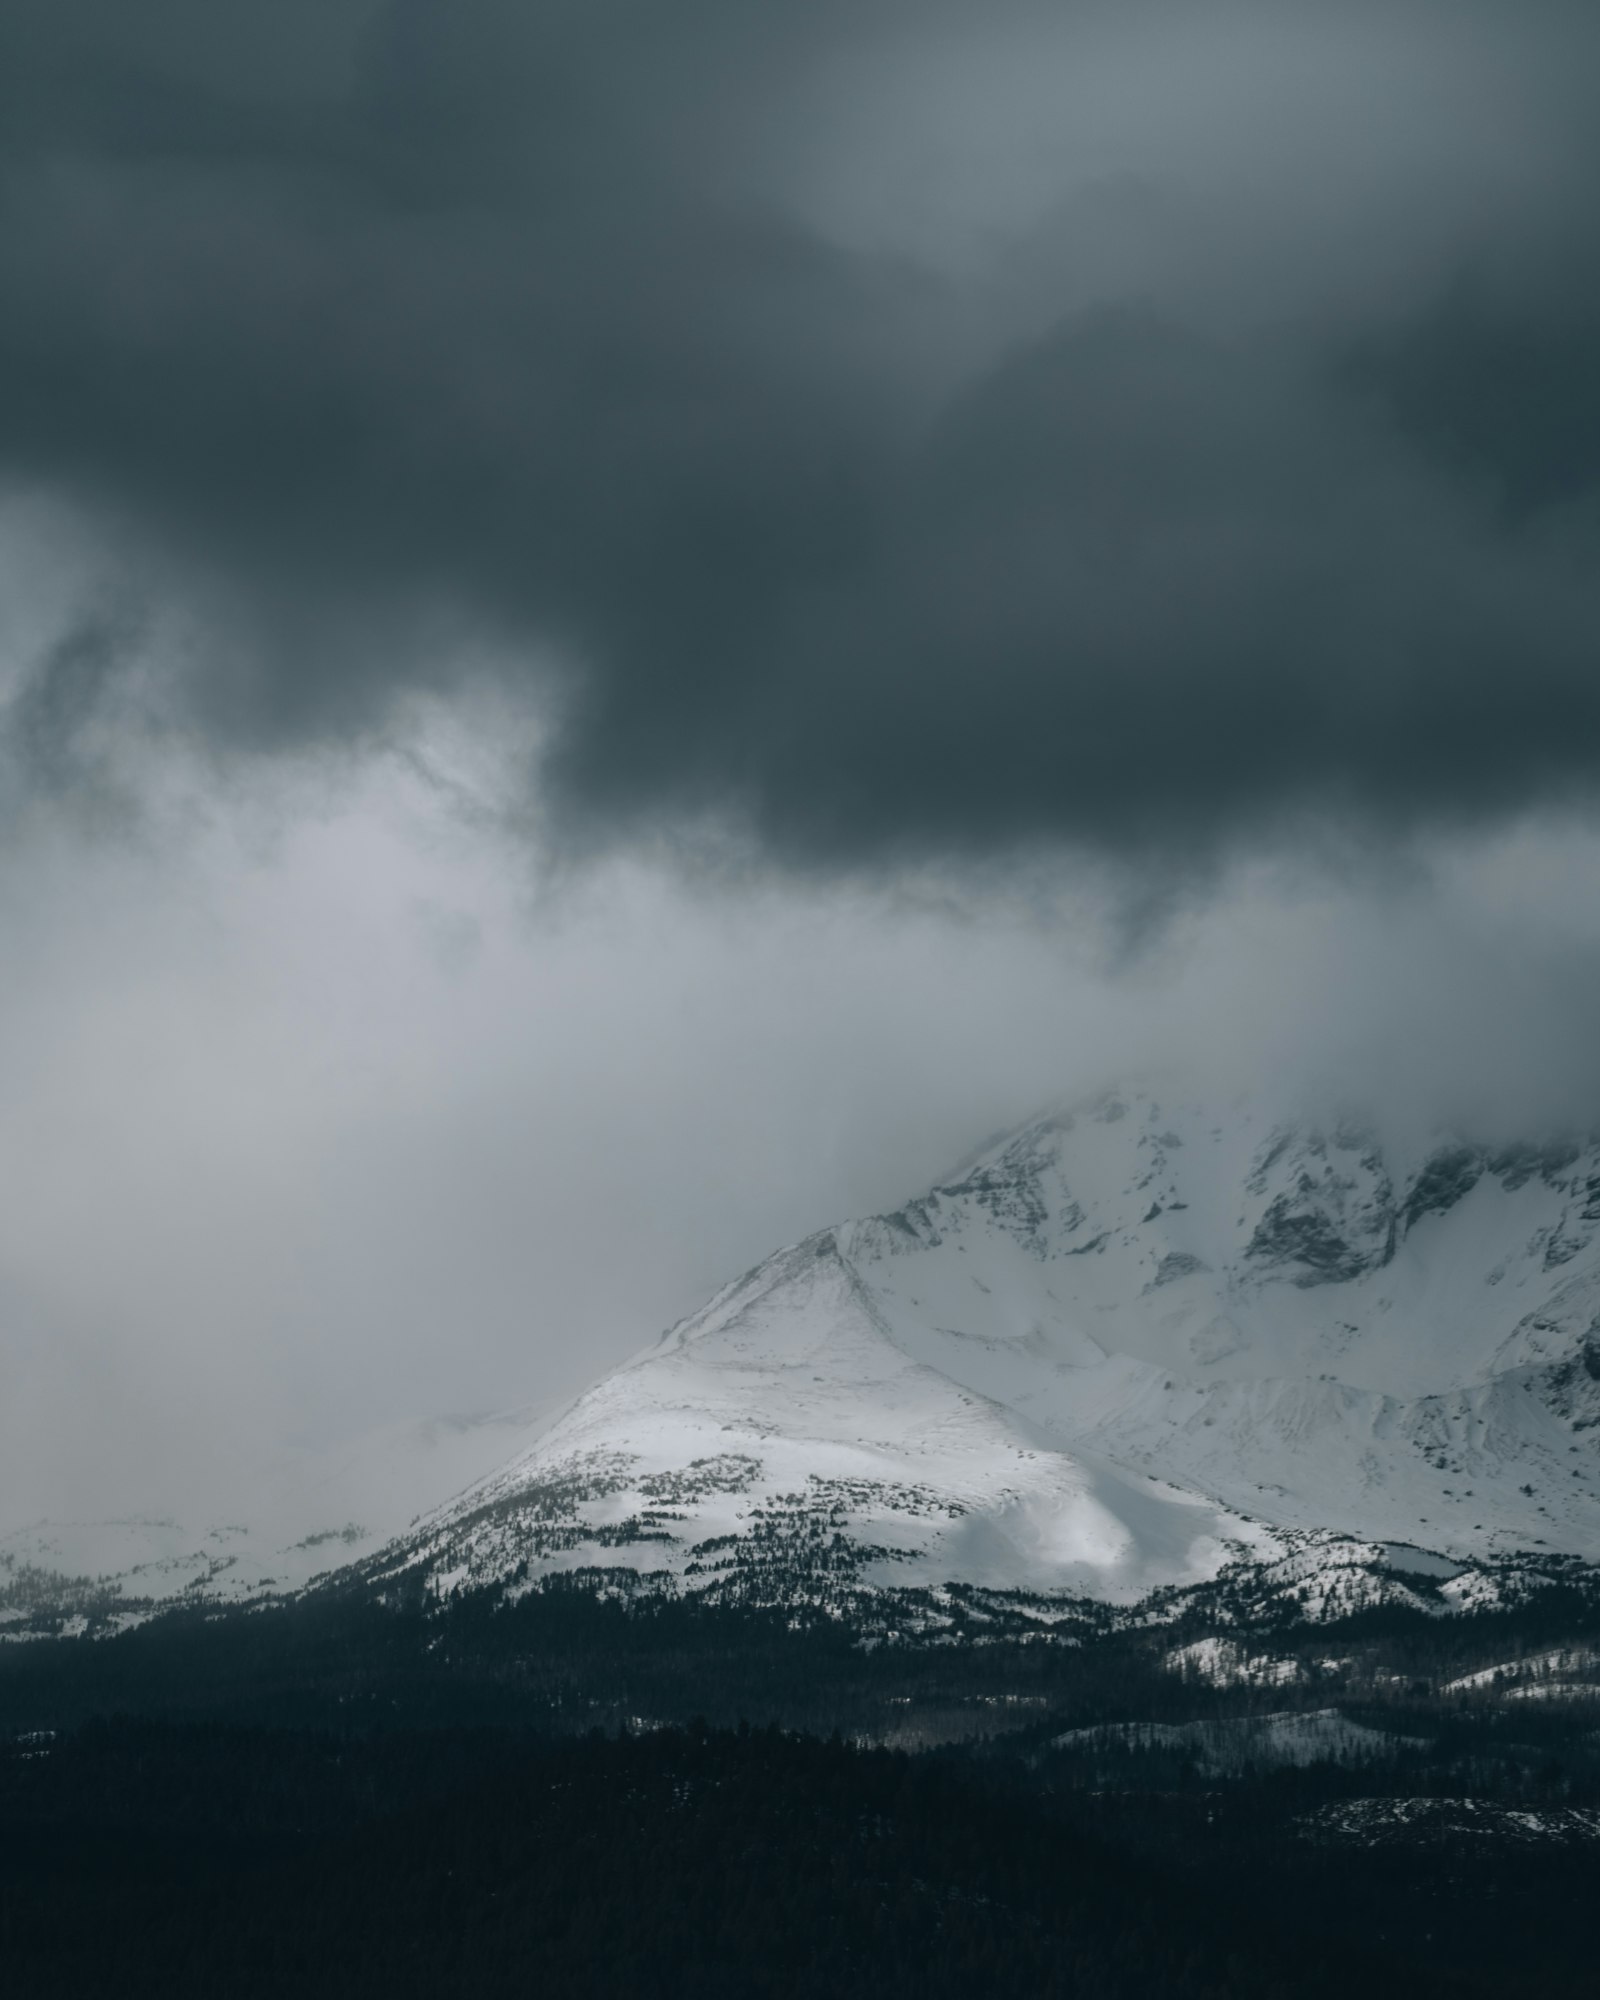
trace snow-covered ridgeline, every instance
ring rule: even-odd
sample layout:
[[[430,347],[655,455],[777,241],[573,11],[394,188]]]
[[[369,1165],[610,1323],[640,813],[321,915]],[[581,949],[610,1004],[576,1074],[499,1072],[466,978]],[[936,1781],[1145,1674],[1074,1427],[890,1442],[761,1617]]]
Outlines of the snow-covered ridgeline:
[[[1450,1610],[1492,1598],[1496,1563],[1538,1555],[1600,1558],[1600,1149],[1573,1142],[1490,1148],[1443,1137],[1397,1145],[1350,1121],[1281,1127],[1247,1102],[1224,1109],[1122,1092],[1031,1124],[897,1212],[824,1231],[766,1261],[589,1392],[536,1444],[380,1559],[379,1573],[424,1570],[437,1590],[489,1583],[521,1591],[560,1571],[650,1575],[658,1587],[750,1598],[941,1588],[1130,1604],[1250,1567],[1314,1616],[1380,1595]]]
[[[124,1525],[122,1550],[52,1526],[0,1545],[0,1615],[26,1624],[29,1574],[99,1572],[111,1596],[246,1595],[295,1588],[338,1563],[381,1590],[403,1575],[437,1593],[474,1585],[521,1593],[565,1572],[609,1588],[698,1592],[741,1603],[810,1600],[844,1612],[885,1594],[919,1596],[924,1616],[1065,1618],[1087,1602],[1163,1619],[1186,1591],[1323,1618],[1377,1600],[1444,1612],[1497,1601],[1573,1560],[1600,1562],[1600,1147],[1585,1140],[1488,1147],[1447,1135],[1384,1135],[1350,1117],[1282,1123],[1248,1100],[1221,1106],[1124,1090],[1032,1122],[896,1212],[829,1228],[767,1259],[547,1423],[521,1418],[385,1445],[363,1461],[383,1477],[290,1478],[294,1510],[271,1504],[199,1537],[155,1523]]]

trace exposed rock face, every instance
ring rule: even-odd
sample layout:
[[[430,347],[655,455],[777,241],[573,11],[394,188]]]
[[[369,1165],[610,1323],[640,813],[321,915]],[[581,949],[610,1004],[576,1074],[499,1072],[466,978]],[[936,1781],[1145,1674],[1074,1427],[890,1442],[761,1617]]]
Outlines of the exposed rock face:
[[[1259,1270],[1277,1272],[1301,1286],[1346,1282],[1387,1262],[1394,1252],[1397,1230],[1393,1185],[1378,1143],[1365,1131],[1342,1126],[1330,1136],[1281,1132],[1272,1136],[1244,1182],[1247,1195],[1266,1201],[1244,1254]]]
[[[1406,1196],[1402,1211],[1404,1227],[1409,1230],[1425,1215],[1447,1212],[1473,1190],[1485,1171],[1486,1161],[1480,1152],[1466,1146],[1446,1146],[1434,1153],[1416,1176]],[[1517,1186],[1528,1177],[1520,1163],[1512,1169],[1512,1178]]]

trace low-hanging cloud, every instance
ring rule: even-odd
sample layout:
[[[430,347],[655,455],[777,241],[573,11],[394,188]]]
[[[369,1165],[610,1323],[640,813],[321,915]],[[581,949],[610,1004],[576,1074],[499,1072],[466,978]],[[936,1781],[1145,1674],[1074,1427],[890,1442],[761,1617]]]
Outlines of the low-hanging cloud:
[[[492,670],[546,717],[533,787],[546,833],[575,846],[727,828],[782,864],[833,868],[986,857],[1063,841],[1120,855],[1205,855],[1311,820],[1407,831],[1588,797],[1600,772],[1600,291],[1591,275],[1600,186],[1581,75],[1594,73],[1596,24],[1564,0],[1468,5],[934,5],[524,0],[328,0],[263,9],[228,0],[13,0],[0,27],[0,479],[80,510],[144,587],[197,605],[201,636],[167,663],[165,699],[183,725],[226,750],[275,751],[370,740],[409,696]],[[11,716],[15,753],[70,770],[63,732],[139,655],[140,624],[85,617]]]

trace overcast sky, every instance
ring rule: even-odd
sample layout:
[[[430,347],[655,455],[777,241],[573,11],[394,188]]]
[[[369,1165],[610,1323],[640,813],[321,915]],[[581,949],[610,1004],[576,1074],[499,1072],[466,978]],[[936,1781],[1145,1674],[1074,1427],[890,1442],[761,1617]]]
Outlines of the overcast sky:
[[[1594,1117],[1600,665],[1600,17],[1588,0],[764,0],[7,0],[0,39],[0,1516],[144,1502],[174,1467],[206,1478],[267,1441],[568,1393],[770,1247],[838,1215],[898,1201],[991,1129],[1130,1066],[1288,1084],[1331,1069],[1489,1095],[1502,1118]]]

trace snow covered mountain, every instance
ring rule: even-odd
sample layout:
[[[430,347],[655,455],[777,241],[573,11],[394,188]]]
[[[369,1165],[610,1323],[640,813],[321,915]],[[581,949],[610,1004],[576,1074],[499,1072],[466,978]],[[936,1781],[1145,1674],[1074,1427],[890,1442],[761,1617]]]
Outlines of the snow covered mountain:
[[[530,1447],[362,1567],[380,1588],[405,1575],[437,1592],[485,1584],[521,1593],[568,1572],[604,1587],[700,1592],[729,1602],[845,1601],[873,1593],[920,1594],[924,1607],[1026,1605],[1030,1616],[1066,1615],[1084,1600],[1129,1605],[1229,1578],[1316,1611],[1386,1591],[1445,1610],[1600,1552],[1600,1143],[1489,1147],[1454,1138],[1400,1138],[1349,1120],[1283,1125],[1249,1101],[1221,1107],[1125,1091],[1027,1125],[897,1212],[828,1229],[769,1258],[580,1398]]]
[[[883,1623],[1082,1619],[1094,1605],[1162,1617],[1186,1593],[1224,1593],[1238,1617],[1292,1608],[1316,1617],[1384,1598],[1444,1610],[1485,1603],[1600,1557],[1600,1141],[1497,1146],[1380,1131],[1351,1119],[1284,1123],[1248,1099],[1221,1106],[1125,1090],[1027,1125],[897,1212],[821,1231],[751,1270],[552,1420],[535,1412],[393,1430],[327,1457],[269,1467],[201,1532],[165,1519],[40,1524],[0,1537],[0,1640],[46,1629],[107,1629],[174,1599],[238,1600],[296,1591],[331,1571],[386,1592],[402,1577],[436,1594],[479,1585],[518,1594],[567,1576],[599,1589],[693,1592],[723,1603],[816,1603]]]

